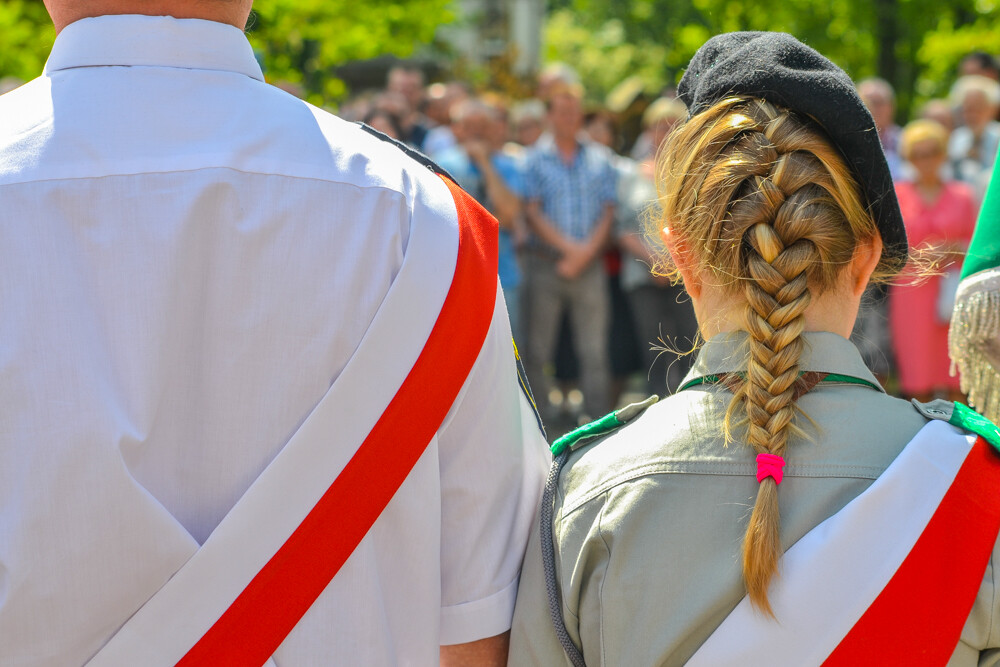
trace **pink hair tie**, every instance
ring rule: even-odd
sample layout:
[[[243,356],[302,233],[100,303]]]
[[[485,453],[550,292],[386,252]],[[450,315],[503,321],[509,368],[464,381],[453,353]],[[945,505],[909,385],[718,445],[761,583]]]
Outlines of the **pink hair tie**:
[[[774,478],[776,484],[780,484],[783,477],[782,469],[785,464],[785,460],[781,456],[768,453],[761,453],[756,456],[757,468],[756,478],[759,483],[769,476]]]

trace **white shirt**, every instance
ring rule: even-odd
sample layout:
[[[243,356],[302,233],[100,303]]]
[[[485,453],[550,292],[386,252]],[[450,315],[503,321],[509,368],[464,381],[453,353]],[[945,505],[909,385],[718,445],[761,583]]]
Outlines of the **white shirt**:
[[[41,77],[0,98],[0,481],[0,665],[82,665],[152,593],[162,559],[192,538],[201,544],[295,431],[352,356],[402,263],[415,203],[444,185],[430,172],[353,126],[265,84],[245,36],[235,27],[209,21],[109,15],[72,23],[60,33]],[[352,557],[274,656],[277,664],[436,665],[438,645],[467,642],[509,629],[521,560],[548,458],[541,437],[524,437],[528,415],[518,394],[506,314],[501,303],[480,357],[443,427]]]

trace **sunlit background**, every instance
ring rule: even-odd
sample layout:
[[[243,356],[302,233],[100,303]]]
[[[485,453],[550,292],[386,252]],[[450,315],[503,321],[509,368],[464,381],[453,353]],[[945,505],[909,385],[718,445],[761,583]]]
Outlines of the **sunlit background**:
[[[711,34],[738,29],[786,30],[830,57],[856,79],[877,75],[892,83],[897,92],[897,115],[906,119],[921,102],[944,95],[954,81],[960,57],[973,50],[1000,51],[1000,9],[998,0],[787,0],[768,4],[736,0],[309,0],[257,0],[247,31],[270,81],[297,84],[311,102],[333,108],[362,89],[380,87],[395,57],[416,63],[426,72],[428,81],[460,78],[478,89],[492,89],[516,98],[533,93],[533,75],[548,62],[570,62],[580,74],[590,101],[608,103],[608,94],[619,93],[612,103],[622,104],[639,89],[652,96],[675,83],[691,55]],[[0,4],[0,77],[32,78],[40,72],[54,37],[42,0],[3,0]]]

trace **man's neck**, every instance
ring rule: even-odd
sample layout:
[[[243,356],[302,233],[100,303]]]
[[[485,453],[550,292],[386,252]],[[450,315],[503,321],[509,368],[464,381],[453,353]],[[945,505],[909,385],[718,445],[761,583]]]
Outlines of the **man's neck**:
[[[575,157],[579,147],[575,136],[555,136],[554,141],[555,147],[562,158],[568,162],[572,162]]]
[[[196,18],[229,24],[244,30],[253,0],[234,0],[223,2],[204,2],[200,0],[46,0],[45,4],[53,21],[57,34],[66,26],[81,19],[109,15],[136,14],[154,16],[170,16],[176,18]]]

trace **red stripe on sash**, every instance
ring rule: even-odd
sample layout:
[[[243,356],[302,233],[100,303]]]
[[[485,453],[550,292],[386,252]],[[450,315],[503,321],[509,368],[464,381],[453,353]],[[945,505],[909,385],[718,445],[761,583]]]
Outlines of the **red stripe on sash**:
[[[266,662],[340,569],[380,515],[432,439],[455,400],[475,362],[491,324],[495,304],[498,232],[496,222],[478,203],[449,180],[444,178],[457,207],[459,226],[458,259],[452,284],[430,335],[418,359],[391,402],[351,460],[302,523],[213,626],[177,664],[185,667],[229,665],[259,666]]]
[[[824,663],[829,667],[883,664],[945,665],[953,653],[975,600],[1000,529],[1000,457],[981,436],[964,461],[954,481],[920,537],[889,583]]]

